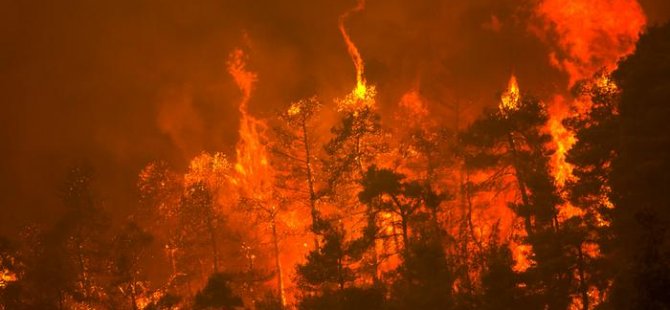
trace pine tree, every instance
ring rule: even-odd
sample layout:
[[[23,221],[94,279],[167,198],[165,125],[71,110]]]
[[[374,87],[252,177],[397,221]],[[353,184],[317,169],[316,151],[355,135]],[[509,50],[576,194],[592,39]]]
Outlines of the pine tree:
[[[93,169],[86,165],[73,167],[67,174],[65,183],[61,189],[61,198],[68,211],[54,227],[54,233],[64,239],[54,242],[65,248],[67,257],[73,264],[74,273],[77,278],[75,288],[69,293],[73,301],[92,305],[101,301],[103,293],[103,280],[108,258],[108,243],[106,233],[109,226],[109,219],[96,198],[93,189]]]
[[[122,229],[114,239],[110,272],[112,276],[112,280],[110,292],[120,291],[128,300],[132,310],[138,310],[138,300],[141,296],[146,295],[147,285],[147,279],[143,269],[143,262],[147,259],[146,254],[148,247],[153,240],[151,235],[133,222],[128,222]]]
[[[638,42],[636,53],[623,61],[613,75],[616,82],[621,88],[621,96],[616,110],[618,114],[615,134],[617,138],[616,156],[612,161],[610,180],[612,190],[609,196],[614,206],[612,225],[615,235],[613,262],[618,268],[611,297],[613,307],[621,309],[670,309],[670,296],[667,291],[670,286],[670,214],[668,192],[670,185],[670,124],[670,108],[668,101],[670,94],[670,23],[658,28],[651,28]]]
[[[578,217],[573,218],[571,223],[580,234],[573,235],[578,251],[578,270],[577,277],[579,282],[578,295],[583,308],[587,309],[603,301],[589,295],[589,291],[595,288],[602,297],[608,290],[617,267],[607,263],[608,256],[612,254],[613,238],[611,226],[613,207],[609,197],[611,190],[610,178],[612,161],[616,154],[617,136],[616,130],[617,126],[616,104],[620,90],[604,72],[599,72],[591,79],[581,81],[572,89],[579,101],[589,104],[585,107],[577,107],[574,115],[564,121],[565,126],[575,133],[576,142],[567,154],[567,161],[573,165],[573,178],[566,183],[567,196],[572,205],[580,209],[583,213]],[[587,109],[580,113],[579,109]]]
[[[231,309],[243,306],[241,298],[234,294],[233,290],[230,287],[230,276],[222,273],[214,273],[209,278],[205,287],[195,295],[193,305],[193,309]]]
[[[320,219],[320,213],[317,206],[319,199],[323,194],[318,184],[321,178],[318,158],[315,129],[315,121],[321,108],[321,104],[315,96],[291,104],[287,111],[282,112],[279,116],[281,124],[275,127],[275,145],[272,150],[282,164],[277,166],[277,171],[282,171],[278,177],[285,186],[286,193],[299,203],[307,202],[311,219],[310,229],[314,239],[314,247],[319,248],[318,228]]]
[[[375,245],[378,232],[376,213],[359,203],[357,195],[361,188],[360,182],[369,166],[375,163],[380,154],[387,151],[387,147],[383,140],[384,133],[381,127],[379,113],[371,106],[366,105],[353,109],[345,110],[340,122],[330,130],[334,136],[325,146],[326,156],[324,165],[327,176],[327,184],[326,195],[335,203],[341,207],[340,213],[346,216],[342,219],[351,223],[362,222],[367,223],[362,227],[355,227],[361,232],[357,237],[356,246],[369,253],[366,260],[362,267],[375,283],[378,279],[378,269],[379,261]],[[362,221],[358,218],[352,218],[352,214],[363,216]]]
[[[328,310],[361,309],[380,309],[384,303],[384,299],[381,289],[375,286],[369,287],[354,286],[354,282],[359,276],[355,270],[349,267],[354,262],[360,261],[363,253],[355,242],[346,242],[344,229],[331,221],[322,219],[319,233],[323,238],[322,246],[313,250],[308,254],[306,263],[297,265],[298,285],[302,294],[298,305],[299,309],[312,310],[323,309]]]
[[[522,242],[532,247],[531,264],[520,276],[525,284],[531,298],[523,304],[533,307],[553,309],[566,309],[570,302],[572,271],[575,267],[572,247],[564,238],[566,227],[561,224],[558,217],[558,210],[561,200],[549,171],[549,163],[550,150],[546,147],[551,137],[541,130],[547,119],[547,115],[542,104],[536,100],[516,97],[512,104],[503,105],[496,111],[489,111],[473,123],[462,136],[467,154],[471,154],[467,159],[469,166],[487,169],[496,168],[508,169],[513,172],[515,185],[521,201],[509,203],[510,207],[522,221],[524,227]]]

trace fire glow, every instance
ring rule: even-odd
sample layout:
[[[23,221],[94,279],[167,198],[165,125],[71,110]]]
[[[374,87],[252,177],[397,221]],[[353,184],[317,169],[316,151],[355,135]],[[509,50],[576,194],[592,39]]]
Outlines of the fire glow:
[[[95,309],[121,300],[128,309],[331,309],[340,303],[366,309],[459,308],[495,308],[524,303],[546,309],[591,309],[606,305],[615,287],[613,275],[601,270],[613,224],[611,212],[617,208],[608,177],[616,154],[612,150],[598,165],[578,165],[579,133],[598,124],[589,119],[595,113],[609,121],[620,112],[612,104],[623,90],[612,77],[622,60],[633,54],[648,22],[636,0],[537,0],[508,14],[467,13],[476,17],[477,33],[493,37],[515,28],[541,46],[543,64],[556,80],[538,82],[527,67],[512,63],[483,78],[478,65],[462,65],[485,84],[497,84],[497,93],[460,99],[455,89],[463,86],[449,67],[429,81],[426,67],[438,62],[453,65],[461,57],[433,50],[434,24],[420,20],[421,29],[384,29],[384,23],[365,30],[378,35],[356,35],[357,17],[368,23],[398,16],[393,4],[360,0],[331,14],[329,30],[338,36],[332,63],[318,64],[319,70],[331,70],[347,60],[347,73],[329,72],[303,78],[303,63],[316,62],[289,48],[265,51],[270,44],[251,24],[219,63],[223,67],[198,71],[217,72],[216,85],[202,86],[204,95],[232,92],[235,120],[220,128],[234,128],[234,144],[190,150],[200,136],[217,130],[199,123],[216,118],[206,95],[173,99],[179,91],[167,92],[165,107],[158,107],[158,129],[188,157],[180,169],[158,159],[147,164],[137,175],[137,207],[109,244],[115,256],[99,266],[88,256],[98,237],[87,224],[103,220],[90,188],[90,176],[76,169],[61,194],[72,216],[92,216],[83,220],[64,220],[62,230],[47,237],[62,242],[66,259],[76,259],[68,287],[52,294],[62,309]],[[60,251],[41,244],[39,250],[17,250],[0,240],[0,294],[25,279],[41,279],[28,266]],[[366,50],[405,36],[427,40],[426,46],[409,46],[388,55]],[[603,177],[583,187],[578,176],[602,170]],[[31,227],[21,234],[28,241],[38,240],[45,232]],[[308,85],[285,85],[274,81],[281,75]],[[113,269],[116,277],[95,276],[96,270]],[[417,7],[413,14],[430,15],[429,9]],[[402,75],[411,66],[422,67],[415,74]],[[401,64],[385,65],[386,56]],[[594,192],[579,198],[584,187]],[[450,48],[468,50],[455,42]],[[426,63],[407,58],[424,58]]]

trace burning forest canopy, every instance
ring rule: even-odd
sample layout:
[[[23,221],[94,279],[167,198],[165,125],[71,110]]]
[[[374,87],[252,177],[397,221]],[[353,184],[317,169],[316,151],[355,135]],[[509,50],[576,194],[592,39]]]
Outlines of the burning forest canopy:
[[[670,4],[659,0],[387,1],[313,1],[241,2],[204,0],[195,2],[147,1],[28,3],[4,0],[0,17],[0,82],[4,110],[0,114],[1,157],[0,174],[0,309],[205,309],[210,308],[293,309],[481,309],[664,309],[670,307],[666,292],[670,284],[668,176],[670,73]]]

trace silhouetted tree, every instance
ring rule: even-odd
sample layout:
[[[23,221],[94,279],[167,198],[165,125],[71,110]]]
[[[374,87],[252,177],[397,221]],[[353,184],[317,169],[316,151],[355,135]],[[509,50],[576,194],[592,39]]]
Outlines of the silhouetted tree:
[[[520,280],[513,268],[515,263],[508,243],[500,243],[496,240],[499,234],[494,233],[487,249],[486,258],[486,265],[481,276],[482,288],[482,292],[478,299],[479,304],[477,308],[494,310],[492,309],[525,309],[533,305],[524,305],[523,291],[519,286]]]
[[[134,223],[130,221],[114,239],[113,244],[111,268],[112,280],[112,290],[116,292],[117,288],[128,300],[132,309],[134,310],[138,309],[137,298],[145,294],[147,289],[146,284],[147,280],[142,265],[146,253],[149,245],[153,240],[152,236]]]
[[[241,298],[235,295],[230,286],[230,278],[228,275],[221,273],[214,273],[209,278],[206,286],[196,294],[193,305],[193,309],[231,309],[235,307],[241,307],[243,306]]]
[[[308,255],[306,262],[297,266],[298,285],[301,293],[298,309],[379,309],[383,302],[383,294],[379,287],[363,287],[355,286],[354,282],[358,276],[355,270],[349,267],[352,263],[360,261],[363,251],[355,242],[345,242],[345,231],[331,221],[321,220],[319,235],[324,239],[320,248],[312,250]]]
[[[392,297],[389,308],[394,309],[451,309],[454,305],[452,288],[454,281],[453,273],[443,247],[436,236],[419,234],[412,237],[403,255],[403,262],[397,270],[399,277],[392,285]]]
[[[353,272],[348,266],[349,253],[344,240],[344,234],[343,230],[336,227],[332,227],[330,223],[324,223],[320,232],[323,236],[323,245],[319,248],[313,250],[308,254],[306,263],[297,265],[297,270],[299,285],[305,294],[317,294],[321,291],[340,289],[344,289],[346,285],[355,279]]]
[[[615,207],[612,223],[616,238],[613,262],[618,268],[611,297],[613,307],[621,309],[670,309],[670,295],[668,289],[670,281],[670,214],[668,192],[670,185],[670,108],[668,104],[670,96],[670,24],[657,28],[651,28],[639,41],[635,53],[623,61],[613,75],[616,82],[622,89],[619,103],[616,110],[618,117],[616,130],[611,133],[617,136],[616,156],[612,161],[610,198]]]
[[[381,153],[387,152],[388,148],[384,140],[384,134],[380,122],[380,116],[373,106],[367,105],[362,105],[343,110],[342,118],[331,130],[333,137],[325,146],[326,156],[324,164],[327,177],[327,187],[326,194],[334,202],[339,205],[344,219],[353,223],[360,222],[367,223],[364,227],[354,228],[361,231],[359,237],[358,247],[365,247],[369,257],[363,265],[361,269],[366,271],[374,281],[378,281],[378,268],[379,262],[375,244],[377,213],[358,202],[357,195],[361,188],[360,183],[368,167],[376,162]],[[358,215],[354,219],[353,214]]]
[[[615,156],[618,142],[616,107],[620,90],[605,73],[597,73],[593,78],[579,82],[572,90],[580,101],[589,104],[585,106],[578,106],[573,116],[564,121],[565,126],[575,133],[576,142],[567,154],[567,161],[573,165],[572,173],[574,177],[566,182],[567,197],[572,204],[583,211],[579,217],[573,218],[572,224],[581,233],[573,236],[578,252],[578,265],[577,276],[579,283],[578,291],[583,308],[588,309],[594,304],[602,302],[595,297],[602,297],[611,285],[611,280],[618,267],[608,263],[609,257],[612,253],[613,237],[611,226],[613,208],[609,196],[611,189],[610,178],[612,161]],[[593,287],[600,293],[595,296],[590,296],[589,292]]]
[[[512,210],[522,219],[524,226],[523,242],[532,246],[531,263],[521,276],[532,298],[526,302],[537,303],[534,307],[553,309],[566,309],[571,301],[570,297],[572,274],[576,267],[574,247],[564,239],[567,227],[562,225],[558,217],[559,206],[562,202],[549,171],[549,157],[551,153],[546,145],[552,138],[541,130],[547,120],[547,113],[540,101],[517,97],[513,105],[502,106],[496,111],[489,111],[473,123],[462,137],[469,155],[468,164],[473,167],[488,169],[495,167],[509,168],[513,172],[516,186],[521,198],[519,202],[509,203]]]

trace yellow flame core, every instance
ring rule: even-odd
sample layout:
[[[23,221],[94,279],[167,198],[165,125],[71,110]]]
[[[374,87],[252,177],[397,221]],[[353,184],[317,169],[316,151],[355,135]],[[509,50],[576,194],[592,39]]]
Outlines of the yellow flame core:
[[[607,92],[615,92],[619,89],[615,82],[610,79],[608,75],[603,74],[595,81],[596,85]]]
[[[11,282],[14,282],[18,280],[17,274],[8,269],[4,268],[0,270],[0,288],[4,288],[8,284]],[[0,263],[2,263],[1,259]]]
[[[299,104],[300,103],[293,103],[289,108],[287,112],[289,116],[294,116],[299,114],[300,112],[301,114],[301,108]]]
[[[366,85],[363,83],[365,82],[358,81],[357,84],[356,89],[355,87],[354,93],[357,98],[362,100],[366,98],[365,97],[368,91]]]
[[[501,98],[501,102],[499,108],[501,112],[505,112],[512,111],[518,109],[520,98],[520,92],[516,77],[512,75],[508,83],[508,87],[506,91],[502,94]]]

